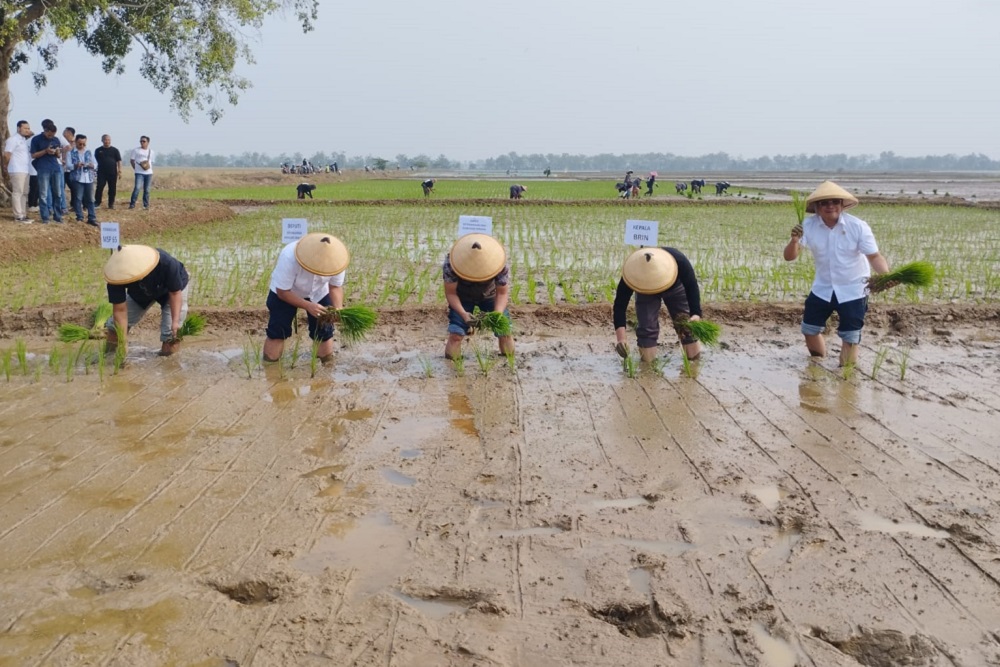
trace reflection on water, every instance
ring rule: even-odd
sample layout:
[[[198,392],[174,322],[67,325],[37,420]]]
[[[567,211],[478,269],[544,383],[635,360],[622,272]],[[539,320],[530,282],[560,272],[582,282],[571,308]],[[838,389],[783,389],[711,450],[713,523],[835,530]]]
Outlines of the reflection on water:
[[[467,611],[470,607],[470,603],[457,600],[441,598],[429,599],[418,598],[404,594],[398,591],[391,591],[391,595],[417,610],[425,616],[434,620],[440,620],[454,613]]]
[[[648,599],[652,599],[651,574],[646,568],[633,568],[628,573],[630,585],[637,593]]]
[[[468,398],[465,394],[458,392],[450,392],[448,397],[450,410],[461,415],[473,415],[473,410],[471,404]]]
[[[950,537],[948,532],[935,529],[920,523],[891,520],[872,513],[862,512],[859,516],[859,525],[864,530],[882,532],[890,534],[908,533],[916,536],[943,539]]]
[[[769,485],[771,486],[759,487],[750,489],[750,493],[757,498],[766,509],[773,510],[777,508],[781,500],[787,496],[787,491],[778,485]]]
[[[786,641],[772,636],[760,622],[754,622],[751,627],[753,636],[756,643],[761,650],[764,663],[770,667],[795,667],[798,663],[796,651]]]
[[[451,426],[463,433],[478,438],[479,436],[479,431],[475,424],[474,418],[459,418],[451,419],[450,422]]]
[[[619,509],[628,509],[641,506],[649,506],[650,502],[644,498],[640,497],[630,497],[632,498],[600,500],[594,500],[589,502],[590,506],[596,509],[616,508]]]
[[[416,479],[405,475],[391,468],[382,468],[382,474],[385,479],[393,485],[410,487],[416,483]]]

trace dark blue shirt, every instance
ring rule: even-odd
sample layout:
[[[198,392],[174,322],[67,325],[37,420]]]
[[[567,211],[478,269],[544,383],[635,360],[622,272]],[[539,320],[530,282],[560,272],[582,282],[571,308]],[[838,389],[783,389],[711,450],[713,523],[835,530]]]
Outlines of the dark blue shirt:
[[[41,157],[33,159],[32,164],[37,172],[57,172],[61,170],[62,166],[57,156],[59,153],[51,155],[46,154]],[[57,135],[50,138],[46,137],[43,132],[32,137],[29,150],[32,155],[42,150],[50,147],[61,148],[61,143]]]
[[[145,277],[138,281],[122,285],[107,284],[109,302],[113,304],[124,303],[128,294],[140,307],[148,307],[154,300],[162,306],[167,303],[169,293],[181,291],[188,285],[189,277],[185,265],[161,249],[157,249],[159,253],[159,261],[156,267]]]

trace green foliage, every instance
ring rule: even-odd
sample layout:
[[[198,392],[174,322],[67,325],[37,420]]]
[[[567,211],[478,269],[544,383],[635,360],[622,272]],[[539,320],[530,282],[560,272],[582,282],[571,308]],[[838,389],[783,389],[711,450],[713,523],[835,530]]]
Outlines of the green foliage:
[[[498,336],[508,336],[512,334],[512,325],[510,320],[503,313],[494,311],[488,312],[482,312],[476,307],[473,312],[472,317],[472,323],[475,328],[491,332]]]
[[[176,339],[181,340],[186,337],[200,335],[203,331],[207,321],[205,317],[196,313],[191,313],[185,319],[178,329]]]
[[[932,284],[935,273],[935,268],[931,263],[924,261],[916,261],[901,266],[889,272],[872,276],[869,281],[869,288],[872,293],[881,292],[898,284],[919,287],[927,287]]]
[[[47,83],[45,72],[56,69],[59,43],[74,39],[91,55],[100,59],[105,74],[122,74],[126,58],[134,46],[142,48],[139,71],[160,93],[170,94],[171,106],[186,120],[193,106],[205,111],[214,124],[221,116],[223,104],[236,104],[240,93],[250,86],[250,81],[234,73],[240,61],[253,63],[253,55],[243,35],[260,28],[265,17],[276,12],[291,10],[307,32],[317,16],[318,0],[230,0],[194,1],[167,0],[151,2],[96,0],[57,0],[25,2],[10,0],[0,0],[0,38],[14,50],[9,67],[13,74],[30,61],[28,50],[37,50],[39,68],[32,74],[37,88]]]

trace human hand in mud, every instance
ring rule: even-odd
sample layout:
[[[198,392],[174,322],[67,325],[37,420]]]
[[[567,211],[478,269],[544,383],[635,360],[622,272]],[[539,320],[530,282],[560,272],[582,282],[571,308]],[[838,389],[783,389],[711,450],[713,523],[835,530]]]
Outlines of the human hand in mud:
[[[803,228],[801,223],[794,226],[791,230],[791,237],[796,239],[800,239],[803,235]]]
[[[615,350],[618,355],[623,359],[629,357],[629,349],[627,343],[623,342],[617,342],[615,345]]]
[[[480,313],[473,316],[471,314],[466,321],[466,328],[468,335],[475,331],[482,327],[482,314]]]

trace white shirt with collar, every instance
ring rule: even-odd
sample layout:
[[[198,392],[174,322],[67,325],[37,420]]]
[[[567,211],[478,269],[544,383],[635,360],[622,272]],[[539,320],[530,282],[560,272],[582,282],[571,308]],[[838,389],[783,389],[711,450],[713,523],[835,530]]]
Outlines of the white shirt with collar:
[[[879,252],[872,230],[866,222],[843,211],[834,228],[828,228],[818,213],[807,217],[803,221],[803,233],[800,244],[812,251],[816,270],[811,292],[829,303],[835,293],[839,303],[863,298],[867,291],[866,279],[870,276],[871,270],[867,256]]]
[[[286,245],[280,252],[275,268],[272,274],[269,289],[277,294],[278,289],[290,291],[301,298],[315,302],[319,302],[323,297],[328,295],[330,286],[344,286],[346,270],[332,276],[319,276],[308,271],[301,266],[295,257],[295,250],[298,240]]]
[[[4,149],[5,153],[10,153],[10,159],[8,165],[8,173],[16,173],[31,174],[31,161],[29,144],[31,139],[24,137],[17,132],[7,139]]]

